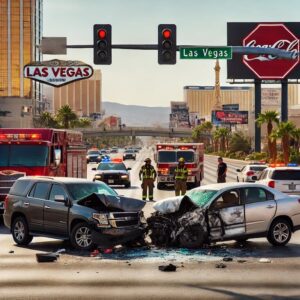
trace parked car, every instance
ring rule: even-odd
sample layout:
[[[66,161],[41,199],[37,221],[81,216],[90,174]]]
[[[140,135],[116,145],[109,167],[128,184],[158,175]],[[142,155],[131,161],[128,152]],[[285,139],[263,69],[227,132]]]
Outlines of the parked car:
[[[287,195],[281,192],[261,184],[253,183],[223,183],[207,185],[188,191],[185,196],[181,196],[169,198],[157,202],[152,206],[156,211],[151,217],[147,219],[149,228],[151,233],[150,236],[154,244],[160,246],[177,246],[189,248],[196,248],[201,247],[205,243],[227,240],[237,240],[239,241],[259,237],[266,237],[270,243],[276,246],[281,246],[288,243],[293,232],[300,229],[300,201],[299,197]]]
[[[296,194],[300,195],[300,167],[268,167],[263,171],[258,179],[257,183],[263,184],[276,189],[282,192],[290,194]]]
[[[94,176],[94,181],[99,180],[104,182],[109,185],[123,185],[127,188],[131,187],[130,175],[129,170],[130,172],[131,168],[127,168],[123,162],[119,160],[115,161],[113,160],[111,161],[103,162],[98,165],[97,168],[93,168],[92,171],[97,171],[95,175]]]
[[[88,150],[86,157],[86,159],[87,163],[94,162],[98,163],[100,162],[102,158],[101,156],[101,152],[98,150],[90,149],[92,150]]]
[[[253,163],[236,170],[237,172],[237,181],[240,182],[254,182],[260,175],[263,170],[268,167],[267,165],[263,164],[255,163]]]
[[[121,244],[141,238],[144,234],[146,224],[144,220],[142,210],[146,202],[141,200],[119,196],[114,190],[102,182],[93,182],[86,179],[59,177],[22,177],[15,182],[5,200],[4,224],[11,230],[14,241],[20,245],[28,245],[32,240],[34,236],[44,236],[62,239],[69,239],[73,247],[80,250],[89,250],[96,244],[105,247],[111,247],[117,244]]]
[[[112,147],[110,153],[118,153],[118,147]]]
[[[123,160],[130,159],[136,160],[136,154],[133,150],[129,149],[128,149],[124,151],[123,156]]]

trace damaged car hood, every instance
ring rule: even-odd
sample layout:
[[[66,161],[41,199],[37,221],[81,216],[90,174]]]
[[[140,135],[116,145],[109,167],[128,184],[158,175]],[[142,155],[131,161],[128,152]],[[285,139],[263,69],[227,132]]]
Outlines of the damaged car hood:
[[[177,197],[172,197],[161,200],[156,202],[153,206],[154,209],[159,212],[164,214],[173,213],[179,210],[179,208],[184,197],[185,196],[175,196]]]
[[[78,201],[77,204],[93,208],[100,211],[113,211],[134,212],[138,212],[142,210],[146,203],[146,201],[137,199],[120,196],[107,195],[103,194],[98,194],[94,193]]]

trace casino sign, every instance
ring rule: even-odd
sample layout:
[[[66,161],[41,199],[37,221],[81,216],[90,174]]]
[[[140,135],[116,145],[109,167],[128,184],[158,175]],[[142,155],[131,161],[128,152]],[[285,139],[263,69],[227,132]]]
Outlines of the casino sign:
[[[79,61],[67,61],[54,59],[49,61],[39,62],[34,62],[24,66],[24,77],[49,85],[56,87],[59,87],[70,83],[76,81],[89,78],[93,75],[93,69],[91,66]]]

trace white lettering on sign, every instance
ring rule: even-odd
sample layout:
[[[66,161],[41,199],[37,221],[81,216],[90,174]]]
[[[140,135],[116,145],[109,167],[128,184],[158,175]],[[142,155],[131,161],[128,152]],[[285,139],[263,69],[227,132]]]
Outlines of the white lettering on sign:
[[[296,60],[298,56],[297,56],[299,44],[299,40],[295,40],[291,41],[287,40],[279,40],[274,43],[270,45],[261,45],[257,44],[256,40],[251,40],[244,46],[249,47],[269,48],[280,49],[292,52],[292,58]],[[244,59],[247,61],[259,60],[260,61],[268,61],[276,59],[277,57],[273,55],[268,54],[270,55],[260,54],[262,55],[255,56],[249,59],[249,55],[244,55]],[[250,55],[253,56],[253,54]]]
[[[53,86],[59,86],[70,83],[77,80],[86,79],[93,75],[93,71],[92,67],[88,65],[70,66],[52,66],[32,65],[28,65],[24,67],[24,77],[39,81]]]

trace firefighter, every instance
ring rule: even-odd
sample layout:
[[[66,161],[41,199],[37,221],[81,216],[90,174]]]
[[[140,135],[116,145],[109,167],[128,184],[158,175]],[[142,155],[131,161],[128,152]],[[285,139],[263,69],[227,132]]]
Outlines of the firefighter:
[[[183,157],[182,157],[178,159],[178,164],[175,170],[175,195],[179,197],[180,193],[182,194],[180,195],[185,195],[187,187],[187,184],[188,170],[185,165],[185,161]]]
[[[142,179],[142,185],[141,185],[143,190],[142,194],[142,198],[143,200],[147,200],[147,190],[149,190],[149,200],[151,201],[155,200],[153,198],[153,194],[154,182],[156,179],[157,174],[154,168],[151,164],[151,160],[152,159],[148,158],[144,160],[145,164],[144,167],[143,165],[139,173],[139,177],[141,181]]]

